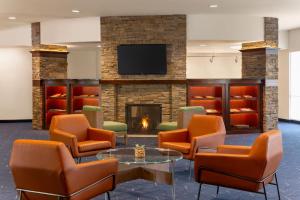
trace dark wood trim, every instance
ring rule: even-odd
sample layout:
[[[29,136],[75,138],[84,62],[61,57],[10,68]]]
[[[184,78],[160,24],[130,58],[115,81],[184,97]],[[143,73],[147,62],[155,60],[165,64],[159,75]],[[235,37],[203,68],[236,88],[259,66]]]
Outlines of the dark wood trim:
[[[39,87],[43,85],[43,81],[41,80],[32,80],[32,85],[35,87]]]
[[[14,120],[0,120],[0,123],[15,123],[28,122],[32,122],[32,119],[16,119]]]
[[[119,80],[115,79],[117,80],[99,80],[99,83],[102,84],[114,84],[118,85],[133,84],[186,84],[187,82],[187,80],[130,80],[132,79],[124,80]]]
[[[47,57],[62,58],[67,58],[67,56],[69,52],[63,52],[47,51],[29,51],[32,53],[32,57]]]
[[[292,123],[296,124],[300,124],[300,121],[296,120],[292,120],[280,118],[278,120],[281,122]]]

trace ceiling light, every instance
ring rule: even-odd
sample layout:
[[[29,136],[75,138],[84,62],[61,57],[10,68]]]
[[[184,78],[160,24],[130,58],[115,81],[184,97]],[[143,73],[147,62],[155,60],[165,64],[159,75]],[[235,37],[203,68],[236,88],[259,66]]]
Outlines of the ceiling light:
[[[216,4],[213,4],[209,5],[209,8],[217,8],[219,6]]]
[[[75,9],[74,10],[73,8],[72,13],[80,13],[80,11]]]
[[[198,46],[203,47],[207,47],[209,45],[205,44],[201,44]]]
[[[98,48],[102,47],[100,46],[102,45],[97,45]]]
[[[8,19],[11,20],[16,20],[16,17],[14,16],[9,16]]]

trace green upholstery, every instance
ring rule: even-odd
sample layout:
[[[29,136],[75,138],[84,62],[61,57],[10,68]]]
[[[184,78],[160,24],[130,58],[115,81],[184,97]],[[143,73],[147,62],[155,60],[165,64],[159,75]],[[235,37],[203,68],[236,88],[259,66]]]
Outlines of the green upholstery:
[[[186,107],[180,107],[179,109],[183,111],[196,111],[200,112],[204,111],[204,107],[202,106],[188,106]]]
[[[94,106],[84,105],[83,108],[84,111],[101,111],[101,108],[97,106]]]
[[[159,124],[158,129],[158,130],[162,131],[166,131],[175,130],[177,129],[177,122],[163,122]]]
[[[112,131],[117,132],[127,132],[127,125],[128,124],[119,122],[111,121],[104,121],[103,125],[103,129]]]

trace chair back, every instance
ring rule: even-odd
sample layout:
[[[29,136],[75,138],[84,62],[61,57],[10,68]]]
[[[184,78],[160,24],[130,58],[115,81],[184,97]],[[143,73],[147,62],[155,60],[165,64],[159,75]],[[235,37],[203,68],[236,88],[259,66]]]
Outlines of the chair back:
[[[91,127],[96,128],[102,129],[103,127],[104,122],[103,117],[103,109],[101,107],[97,106],[92,106],[86,105],[84,106],[83,107],[82,112],[86,117],[88,120]]]
[[[208,134],[216,133],[221,134],[226,134],[226,131],[225,126],[223,120],[223,118],[219,116],[209,115],[193,115],[188,127],[189,137],[190,140],[194,137],[200,136]]]
[[[53,117],[51,121],[50,130],[49,128],[50,135],[54,133],[53,132],[55,129],[70,133],[76,136],[79,142],[84,141],[87,139],[87,131],[90,126],[90,125],[85,115],[81,114],[69,114],[65,115],[58,115]]]
[[[73,159],[68,150],[63,143],[51,141],[31,140],[16,140],[13,145],[9,165],[11,169],[15,184],[18,189],[22,189],[47,193],[66,195],[68,194],[68,186],[66,183],[66,172],[72,171],[72,170],[76,165]],[[28,193],[26,199],[39,199],[34,194]]]
[[[271,174],[276,171],[280,164],[283,155],[282,138],[281,132],[278,130],[274,130],[263,133],[255,140],[251,150],[250,155],[253,159],[257,160],[258,165],[261,169],[260,173],[258,178],[263,178]]]
[[[206,115],[206,112],[203,106],[189,106],[187,107],[180,107],[178,112],[177,121],[177,129],[180,129],[187,128],[193,115],[198,114]]]

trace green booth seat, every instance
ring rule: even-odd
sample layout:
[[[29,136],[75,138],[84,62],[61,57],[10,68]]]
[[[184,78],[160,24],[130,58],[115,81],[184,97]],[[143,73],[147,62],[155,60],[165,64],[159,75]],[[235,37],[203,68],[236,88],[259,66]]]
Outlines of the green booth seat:
[[[177,122],[163,122],[158,125],[158,130],[163,131],[167,131],[176,130],[177,128]]]
[[[128,128],[126,123],[119,122],[113,121],[104,121],[103,124],[103,129],[113,131],[118,135],[120,135],[124,136],[124,142],[126,146],[127,143],[127,132]]]
[[[158,125],[158,130],[161,131],[169,131],[178,129],[187,128],[189,123],[191,119],[194,114],[206,114],[206,112],[203,106],[187,106],[185,107],[180,107],[178,111],[178,114],[177,121],[169,122],[163,122]]]

